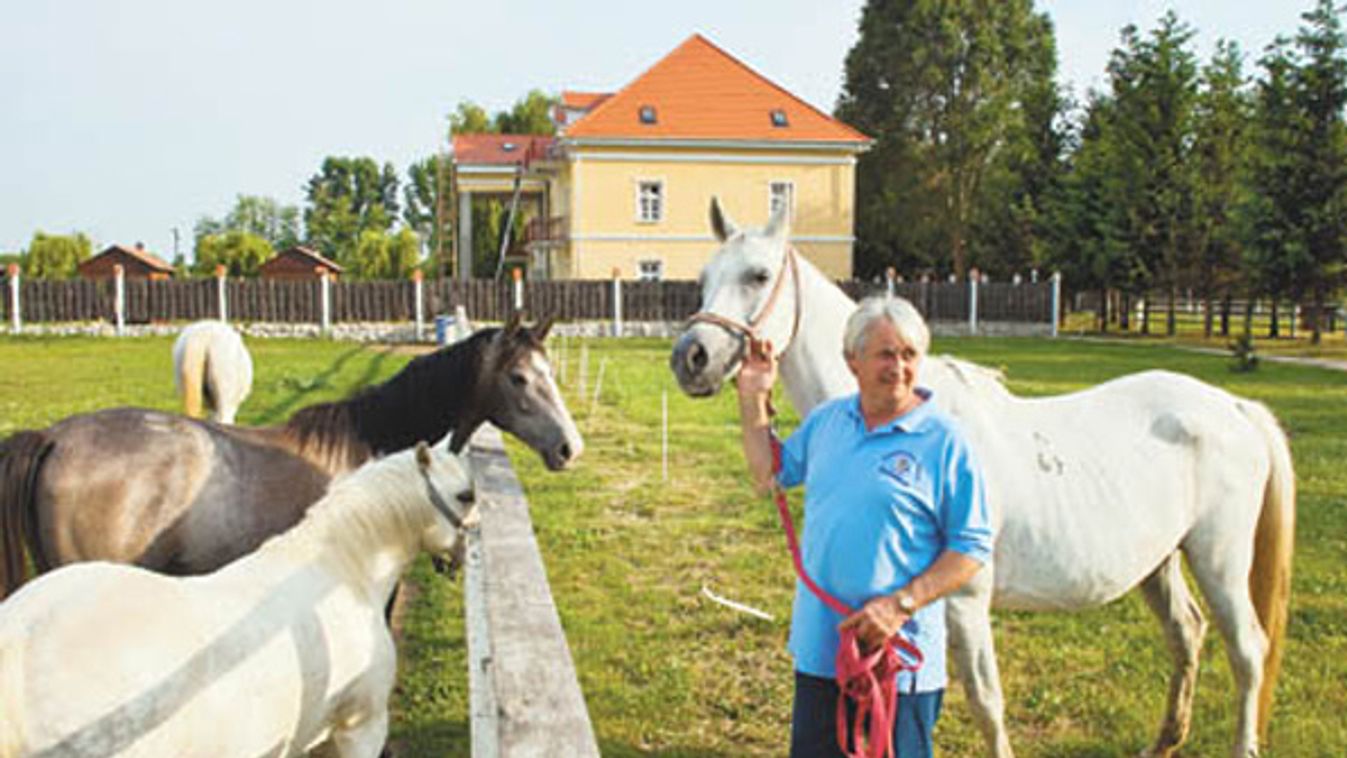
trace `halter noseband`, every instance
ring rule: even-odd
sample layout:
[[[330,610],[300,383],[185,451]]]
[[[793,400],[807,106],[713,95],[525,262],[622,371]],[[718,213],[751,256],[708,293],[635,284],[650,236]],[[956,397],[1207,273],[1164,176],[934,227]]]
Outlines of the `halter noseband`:
[[[689,325],[698,322],[707,322],[724,328],[732,334],[754,340],[761,340],[759,328],[770,315],[781,292],[788,270],[793,283],[796,301],[794,311],[790,336],[778,355],[783,354],[796,337],[799,327],[801,304],[797,255],[795,248],[787,243],[781,271],[766,301],[757,314],[745,323],[710,311],[700,310],[688,318]]]

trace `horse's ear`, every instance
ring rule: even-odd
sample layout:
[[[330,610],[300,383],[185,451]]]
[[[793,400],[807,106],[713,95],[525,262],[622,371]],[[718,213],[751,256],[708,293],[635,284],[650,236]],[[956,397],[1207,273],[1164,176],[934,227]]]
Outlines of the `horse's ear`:
[[[549,314],[541,319],[534,327],[532,331],[536,340],[540,343],[544,342],[553,324],[555,319],[554,315]]]
[[[417,441],[415,449],[415,455],[418,465],[423,471],[428,470],[431,464],[431,458],[430,449],[425,441]]]
[[[783,239],[789,235],[789,209],[786,203],[781,203],[773,212],[763,233],[767,236],[774,239]]]
[[[720,242],[724,242],[730,237],[737,232],[737,229],[724,213],[721,207],[717,196],[713,196],[711,200],[710,209],[710,220],[713,233]]]

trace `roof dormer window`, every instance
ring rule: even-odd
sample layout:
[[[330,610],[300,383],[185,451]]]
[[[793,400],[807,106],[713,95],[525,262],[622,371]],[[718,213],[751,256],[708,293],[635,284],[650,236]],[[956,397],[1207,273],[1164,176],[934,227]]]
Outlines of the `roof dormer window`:
[[[775,109],[770,112],[771,123],[774,127],[781,128],[787,127],[789,125],[786,113],[781,109]]]
[[[515,150],[518,146],[513,142],[505,142],[501,144],[501,149],[505,152],[511,152]]]
[[[639,110],[639,119],[642,124],[657,124],[657,116],[655,107],[650,105],[642,105]]]

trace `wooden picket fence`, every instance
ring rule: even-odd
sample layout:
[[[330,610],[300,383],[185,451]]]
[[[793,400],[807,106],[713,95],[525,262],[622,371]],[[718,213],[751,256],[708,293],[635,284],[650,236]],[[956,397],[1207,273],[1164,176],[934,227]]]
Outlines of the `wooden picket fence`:
[[[224,282],[228,319],[242,322],[319,323],[322,318],[321,283],[230,278]],[[83,322],[115,319],[115,284],[111,281],[21,279],[18,287],[22,322]],[[160,281],[125,280],[125,322],[129,323],[174,322],[220,317],[220,281],[209,278]],[[564,321],[613,319],[617,294],[611,280],[521,282],[518,300],[531,315],[551,315]],[[415,319],[415,282],[409,281],[341,281],[330,284],[330,320],[334,322],[397,322]],[[450,312],[461,304],[475,321],[502,321],[516,309],[515,283],[508,281],[443,279],[423,282],[424,316]],[[693,281],[620,282],[621,314],[625,321],[682,322],[700,307],[700,289]],[[1043,323],[1052,321],[1053,299],[1051,281],[1032,283],[981,282],[976,291],[976,317],[984,321]],[[965,282],[894,282],[893,292],[912,301],[929,321],[967,321],[974,315],[971,285]],[[885,289],[885,283],[850,281],[839,284],[855,299]],[[3,301],[5,322],[11,320],[13,305],[12,287],[5,281]]]

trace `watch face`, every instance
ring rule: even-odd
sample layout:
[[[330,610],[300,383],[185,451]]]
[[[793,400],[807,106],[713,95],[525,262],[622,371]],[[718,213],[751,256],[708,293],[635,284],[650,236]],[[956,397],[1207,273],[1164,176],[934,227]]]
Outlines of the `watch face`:
[[[906,595],[899,596],[899,606],[904,612],[911,613],[916,610],[916,605],[913,597]]]

